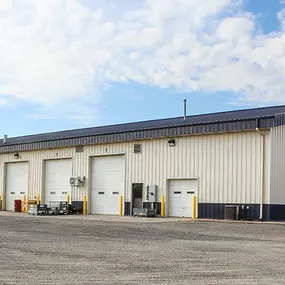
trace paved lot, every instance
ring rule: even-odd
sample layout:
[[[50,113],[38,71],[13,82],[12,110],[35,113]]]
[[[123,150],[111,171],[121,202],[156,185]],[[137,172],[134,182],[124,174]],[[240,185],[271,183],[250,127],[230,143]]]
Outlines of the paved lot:
[[[107,218],[77,217],[29,217],[18,215],[0,214],[0,284],[157,284],[285,284],[285,225],[206,222],[194,222],[182,220],[158,220]]]

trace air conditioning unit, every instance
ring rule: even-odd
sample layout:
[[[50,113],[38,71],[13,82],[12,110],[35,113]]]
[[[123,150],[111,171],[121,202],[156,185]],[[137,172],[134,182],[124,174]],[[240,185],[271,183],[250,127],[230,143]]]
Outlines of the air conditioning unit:
[[[84,185],[85,181],[85,176],[83,177],[71,177],[69,181],[70,182],[70,186],[76,187],[80,187]]]
[[[228,220],[239,220],[239,206],[237,205],[225,205],[225,219]]]
[[[77,177],[71,177],[69,181],[70,182],[70,186],[79,186],[79,182]]]

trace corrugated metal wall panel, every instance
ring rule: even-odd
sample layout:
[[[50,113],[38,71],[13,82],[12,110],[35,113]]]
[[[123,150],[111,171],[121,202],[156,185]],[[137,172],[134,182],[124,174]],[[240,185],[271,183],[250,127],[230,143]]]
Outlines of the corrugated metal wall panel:
[[[285,204],[285,126],[277,126],[279,127],[272,128],[271,131],[272,142],[271,149],[271,189],[270,194],[271,192],[270,199],[272,204]]]
[[[20,152],[21,160],[30,161],[29,199],[35,197],[38,193],[42,193],[43,160],[48,159],[73,158],[72,176],[87,176],[86,185],[82,188],[72,188],[72,200],[77,201],[82,200],[84,195],[88,195],[90,164],[89,166],[90,157],[96,155],[125,154],[126,162],[126,202],[131,200],[132,183],[143,183],[145,187],[152,184],[158,184],[159,197],[163,192],[167,197],[167,179],[180,178],[192,178],[197,177],[199,181],[199,190],[198,197],[199,203],[259,203],[260,183],[260,160],[261,136],[256,132],[237,132],[212,135],[199,135],[176,138],[176,147],[168,147],[168,139],[163,139],[136,141],[142,145],[142,151],[139,155],[134,153],[134,142],[127,142],[84,146],[84,152],[75,152],[75,147],[33,151]],[[0,154],[0,179],[4,180],[4,162],[15,161],[13,153],[8,154]],[[266,161],[269,165],[269,149],[270,138],[268,133],[266,137]],[[266,177],[266,197],[270,197],[269,192],[269,177]],[[284,174],[279,172],[275,173],[276,178],[284,180]],[[280,129],[276,134],[279,139]],[[265,173],[270,173],[268,168]],[[277,152],[273,153],[277,158]],[[2,186],[1,192],[5,191]],[[284,171],[284,162],[282,166]]]

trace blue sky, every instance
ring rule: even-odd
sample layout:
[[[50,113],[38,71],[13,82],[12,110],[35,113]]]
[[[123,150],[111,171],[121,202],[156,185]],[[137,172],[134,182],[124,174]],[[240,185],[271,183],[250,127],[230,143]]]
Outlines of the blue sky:
[[[0,118],[2,122],[2,134],[7,133],[13,136],[109,124],[178,116],[183,115],[183,99],[188,98],[188,115],[195,114],[281,104],[285,103],[285,4],[278,0],[140,0],[60,0],[1,0],[0,5]]]

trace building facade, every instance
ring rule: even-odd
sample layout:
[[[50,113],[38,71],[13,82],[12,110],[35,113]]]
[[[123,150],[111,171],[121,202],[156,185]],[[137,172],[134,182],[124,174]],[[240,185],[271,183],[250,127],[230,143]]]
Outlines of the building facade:
[[[87,210],[89,214],[119,214],[119,198],[123,195],[124,215],[131,215],[133,207],[146,206],[153,198],[155,209],[160,213],[162,195],[164,195],[166,216],[183,217],[192,217],[192,197],[197,196],[197,218],[224,218],[225,205],[249,206],[251,219],[278,220],[285,220],[285,190],[284,159],[285,127],[283,123],[284,106],[271,107],[187,117],[152,121],[68,131],[6,139],[1,142],[0,151],[0,175],[3,210],[12,210],[14,199],[22,199],[25,194],[29,200],[39,196],[43,204],[51,201],[66,200],[68,195],[73,203],[82,204],[83,198],[87,196]],[[149,195],[154,192],[155,196],[150,199]]]

